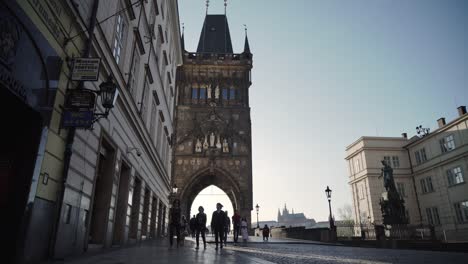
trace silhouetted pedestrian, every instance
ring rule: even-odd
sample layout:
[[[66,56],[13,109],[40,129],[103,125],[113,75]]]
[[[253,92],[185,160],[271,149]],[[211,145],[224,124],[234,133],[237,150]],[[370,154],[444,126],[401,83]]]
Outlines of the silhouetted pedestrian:
[[[225,222],[224,231],[224,244],[227,245],[227,237],[230,231],[231,222],[229,217],[228,215],[228,211],[225,211],[226,218]]]
[[[233,230],[234,242],[237,244],[240,231],[241,223],[241,219],[240,214],[239,216],[237,209],[232,217]]]
[[[173,201],[173,204],[171,210],[170,208],[169,219],[169,237],[170,245],[172,248],[173,242],[173,236],[176,235],[177,239],[177,247],[179,246],[180,236],[180,222],[181,216],[180,205],[180,201],[177,199]]]
[[[213,212],[212,218],[211,221],[211,227],[215,237],[216,251],[218,248],[218,242],[220,243],[220,247],[223,248],[224,227],[225,225],[226,220],[226,216],[224,212],[220,209],[224,206],[220,203],[217,203],[216,206],[217,210]]]
[[[194,216],[190,219],[189,224],[190,232],[193,239],[195,236],[197,224],[196,215],[192,215]]]
[[[204,209],[201,205],[198,209],[199,213],[196,216],[195,224],[196,234],[196,249],[199,249],[199,238],[200,234],[201,234],[204,246],[204,249],[206,249],[206,244],[205,231],[207,230],[206,226],[207,218],[206,214],[204,213]]]
[[[263,235],[263,241],[268,241],[269,237],[270,230],[267,224],[266,223],[262,231]]]

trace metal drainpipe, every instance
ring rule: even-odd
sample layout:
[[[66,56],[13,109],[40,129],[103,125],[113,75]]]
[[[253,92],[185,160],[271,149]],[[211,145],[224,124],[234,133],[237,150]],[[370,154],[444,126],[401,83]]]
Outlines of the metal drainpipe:
[[[58,197],[56,201],[56,208],[55,223],[53,227],[51,239],[49,246],[49,257],[53,258],[55,254],[55,245],[57,240],[58,232],[58,228],[60,224],[64,196],[68,173],[68,169],[69,170],[72,152],[72,148],[76,131],[75,127],[71,127],[68,132],[64,154],[64,166],[62,174],[62,182],[60,192]],[[89,27],[87,31],[89,35],[89,37],[85,43],[85,47],[82,54],[83,57],[89,57],[91,50],[93,38],[94,31],[96,24],[97,11],[99,4],[99,0],[94,0],[93,4],[92,11],[89,23]],[[78,85],[77,89],[82,89],[84,84],[81,80]]]
[[[410,153],[408,148],[406,148],[409,159],[410,164],[411,176],[413,183],[414,190],[416,198],[417,205],[419,214],[420,223],[422,226],[423,220],[422,222],[422,217],[420,205],[417,190],[414,175],[413,167]]]

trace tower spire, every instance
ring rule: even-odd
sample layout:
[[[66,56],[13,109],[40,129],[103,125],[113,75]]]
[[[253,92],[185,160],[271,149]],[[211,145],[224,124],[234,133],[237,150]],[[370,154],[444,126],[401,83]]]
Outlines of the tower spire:
[[[247,54],[251,54],[250,49],[247,33],[247,26],[248,25],[244,24],[245,36],[244,50],[243,52]]]
[[[206,16],[208,14],[209,2],[209,0],[206,0]]]
[[[185,46],[184,35],[184,31],[185,27],[183,22],[182,25],[182,30],[181,41],[181,45],[182,51],[185,51]]]
[[[226,16],[227,10],[227,0],[224,0],[224,13]]]

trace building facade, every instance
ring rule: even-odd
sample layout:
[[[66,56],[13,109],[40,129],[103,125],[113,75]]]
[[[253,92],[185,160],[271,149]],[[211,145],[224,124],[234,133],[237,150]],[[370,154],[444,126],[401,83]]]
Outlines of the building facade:
[[[183,60],[183,65],[179,67],[177,80],[178,94],[177,99],[175,145],[173,174],[175,183],[179,190],[177,196],[181,203],[183,215],[190,216],[190,211],[193,201],[200,191],[211,185],[217,186],[227,194],[236,210],[250,223],[252,206],[252,164],[251,125],[249,99],[249,88],[251,83],[252,56],[246,34],[243,53],[234,53],[232,46],[228,22],[226,15],[217,15],[207,14],[201,31],[197,52],[190,52],[184,51]]]
[[[21,128],[10,136],[11,145],[1,152],[1,172],[22,180],[17,182],[9,181],[8,190],[19,190],[1,201],[21,201],[24,207],[15,206],[16,214],[5,220],[16,226],[14,237],[18,244],[11,255],[21,256],[22,262],[35,262],[49,258],[59,258],[84,252],[89,248],[102,248],[121,245],[164,235],[166,231],[171,178],[173,125],[175,106],[175,82],[177,66],[183,63],[177,0],[129,1],[125,0],[47,1],[1,1],[1,15],[2,39],[11,40],[2,43],[2,68],[2,102],[12,104],[13,109],[18,109],[18,118],[8,118],[9,125]],[[108,117],[99,119],[91,129],[77,129],[74,134],[62,126],[62,112],[67,91],[78,88],[78,82],[71,81],[70,75],[73,59],[82,56],[89,36],[91,36],[90,57],[101,58],[98,82],[84,82],[83,88],[94,90],[111,75],[117,85],[118,96]],[[15,169],[20,159],[17,153],[30,153],[21,169]],[[96,6],[96,18],[97,22],[93,34],[87,32]],[[14,149],[15,143],[11,138],[18,139],[22,147]],[[97,112],[105,112],[98,99]],[[67,151],[71,151],[70,162],[65,158]],[[17,120],[29,118],[28,125]]]
[[[354,210],[354,217],[357,223],[381,223],[382,219],[379,201],[384,188],[382,179],[380,178],[381,160],[384,160],[393,167],[396,186],[399,193],[405,201],[407,215],[410,224],[423,224],[434,225],[438,238],[446,240],[468,241],[468,188],[466,184],[468,168],[468,116],[466,112],[466,107],[462,106],[458,108],[458,117],[449,123],[445,123],[445,118],[438,119],[438,127],[435,131],[408,139],[404,133],[402,138],[378,137],[363,137],[347,147],[346,151],[349,174],[349,183],[352,189]]]

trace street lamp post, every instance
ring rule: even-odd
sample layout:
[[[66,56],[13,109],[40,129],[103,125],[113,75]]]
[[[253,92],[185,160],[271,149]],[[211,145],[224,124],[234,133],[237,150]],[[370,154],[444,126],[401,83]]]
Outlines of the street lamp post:
[[[332,216],[331,203],[331,195],[332,191],[329,187],[328,185],[325,191],[328,201],[329,205],[329,219],[330,229],[333,229],[334,227],[334,221]]]
[[[259,213],[259,208],[261,207],[257,204],[255,208],[256,208],[257,218],[257,228],[260,228],[259,223],[258,215]]]

